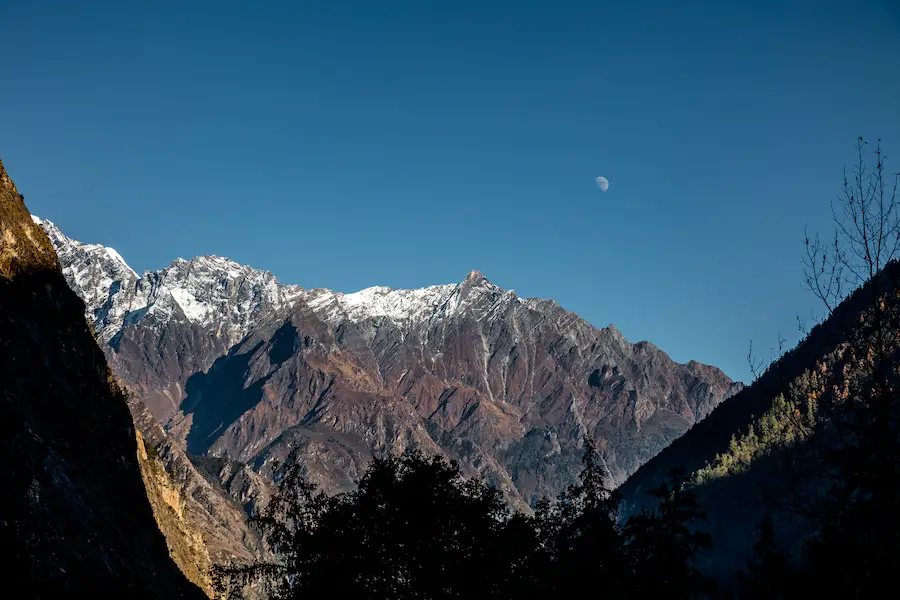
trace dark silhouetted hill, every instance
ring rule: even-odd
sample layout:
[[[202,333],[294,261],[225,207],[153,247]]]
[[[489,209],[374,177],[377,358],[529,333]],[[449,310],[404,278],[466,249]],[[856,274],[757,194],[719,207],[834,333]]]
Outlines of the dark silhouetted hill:
[[[812,524],[797,512],[797,494],[814,495],[824,488],[819,476],[812,468],[798,467],[798,457],[812,454],[815,449],[796,435],[798,423],[813,423],[813,418],[807,416],[810,398],[825,398],[842,377],[843,363],[839,362],[840,349],[872,300],[869,283],[850,295],[827,320],[813,328],[804,340],[771,365],[758,380],[718,406],[709,415],[632,474],[617,490],[622,494],[626,515],[635,513],[651,501],[645,492],[658,485],[673,468],[683,468],[695,477],[695,490],[708,512],[707,528],[714,540],[714,548],[700,558],[705,569],[721,579],[728,579],[752,557],[752,547],[765,513],[773,517],[781,546],[786,552],[799,554]],[[900,275],[900,265],[891,262],[880,275],[882,288],[895,287]]]
[[[52,245],[42,229],[34,224],[19,193],[0,162],[0,412],[0,462],[4,466],[0,475],[0,544],[3,548],[4,590],[16,590],[15,597],[54,598],[82,596],[120,598],[204,598],[200,590],[186,580],[169,556],[165,542],[154,520],[139,470],[136,435],[124,393],[118,387],[84,317],[84,304],[66,285]]]

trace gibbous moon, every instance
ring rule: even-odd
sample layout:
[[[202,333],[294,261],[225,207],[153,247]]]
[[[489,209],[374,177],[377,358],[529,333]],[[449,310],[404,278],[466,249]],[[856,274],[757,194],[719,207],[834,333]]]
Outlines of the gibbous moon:
[[[609,187],[609,181],[604,176],[600,176],[596,178],[596,182],[599,188],[602,192],[606,192]]]

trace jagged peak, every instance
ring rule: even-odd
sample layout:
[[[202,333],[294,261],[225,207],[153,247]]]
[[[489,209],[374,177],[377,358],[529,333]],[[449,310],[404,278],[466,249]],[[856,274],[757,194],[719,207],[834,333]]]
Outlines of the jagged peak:
[[[480,270],[471,270],[464,280],[458,286],[468,288],[481,287],[496,292],[507,292],[490,281]]]
[[[618,328],[614,324],[610,324],[604,329],[612,335],[617,338],[625,339],[624,336]]]
[[[218,290],[217,281],[224,277],[232,280],[249,279],[253,286],[266,290],[264,294],[278,304],[303,298],[312,310],[328,320],[334,321],[348,318],[356,322],[373,318],[386,318],[411,325],[473,311],[476,318],[483,318],[504,310],[512,303],[519,302],[534,310],[544,310],[548,307],[559,307],[554,301],[519,297],[514,290],[505,290],[490,282],[481,271],[473,268],[462,282],[407,289],[382,286],[371,286],[352,293],[337,292],[326,288],[303,289],[298,286],[283,285],[268,271],[258,270],[227,257],[214,254],[207,254],[188,259],[177,257],[168,268],[154,273],[162,277],[160,290],[177,302],[191,321],[204,322],[212,319],[224,297]],[[99,245],[85,245],[64,236],[52,222],[33,215],[34,220],[60,237],[54,243],[107,250]],[[607,328],[611,337],[621,344],[628,343],[613,324]],[[122,258],[113,249],[108,249],[110,258],[130,269]],[[97,290],[98,303],[107,297],[107,290]],[[140,301],[151,304],[156,302],[155,295]]]
[[[265,278],[274,278],[274,276],[269,270],[259,269],[238,262],[228,257],[212,254],[204,254],[192,258],[188,260],[181,257],[176,258],[166,270],[174,269],[179,271],[187,267],[192,273],[194,268],[199,267],[212,270],[232,278],[254,275]]]
[[[61,235],[63,235],[58,226],[51,220],[42,218],[34,214],[31,214],[32,221],[36,224],[42,226],[46,229],[53,229],[60,232]]]
[[[136,278],[140,277],[137,273],[113,247],[100,244],[86,244],[65,235],[53,221],[31,214],[32,221],[44,230],[50,238],[59,255],[62,251],[63,255],[67,249],[81,250],[96,257],[102,257],[109,260],[119,268],[131,273]]]
[[[386,317],[396,322],[404,322],[429,314],[442,304],[456,286],[452,284],[446,284],[414,289],[394,289],[384,286],[374,286],[351,293],[341,293],[326,289],[316,289],[309,292],[309,305],[315,311],[324,311],[326,318],[334,319],[343,316],[358,320],[375,317]]]
[[[31,213],[31,218],[34,224],[40,226],[50,235],[57,235],[67,240],[74,241],[64,235],[56,224],[48,219],[44,219]]]

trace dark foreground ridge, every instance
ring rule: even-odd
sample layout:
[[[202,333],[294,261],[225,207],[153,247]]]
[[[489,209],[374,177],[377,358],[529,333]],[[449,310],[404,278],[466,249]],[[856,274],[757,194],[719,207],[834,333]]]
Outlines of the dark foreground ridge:
[[[64,281],[52,245],[42,229],[34,224],[16,188],[0,162],[0,429],[0,462],[3,466],[0,482],[0,542],[5,550],[5,589],[16,590],[19,597],[54,598],[79,596],[145,598],[204,598],[200,590],[188,582],[168,556],[166,545],[151,512],[138,467],[135,432],[122,390],[118,388],[84,318],[84,305]]]

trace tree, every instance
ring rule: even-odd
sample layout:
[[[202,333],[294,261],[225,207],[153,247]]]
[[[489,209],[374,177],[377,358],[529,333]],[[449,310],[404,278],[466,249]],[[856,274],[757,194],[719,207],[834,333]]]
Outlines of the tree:
[[[585,435],[581,472],[578,482],[573,484],[553,503],[542,502],[536,509],[536,525],[545,538],[545,545],[552,556],[549,575],[551,597],[572,597],[584,588],[584,573],[591,573],[598,586],[603,588],[605,596],[611,598],[624,596],[623,573],[627,572],[621,537],[616,524],[620,497],[606,485],[606,478],[593,440]]]
[[[793,593],[792,582],[794,575],[785,555],[777,547],[775,537],[775,530],[771,516],[767,513],[762,520],[759,536],[753,547],[755,558],[748,564],[747,573],[738,573],[738,582],[741,598],[745,600],[778,600],[792,598],[798,595]]]
[[[648,492],[660,502],[654,511],[645,510],[628,518],[623,531],[628,555],[631,561],[632,571],[628,587],[636,597],[652,597],[658,594],[671,598],[693,598],[711,592],[712,582],[702,575],[693,562],[699,550],[711,546],[711,537],[706,533],[695,529],[696,522],[705,520],[705,513],[696,495],[686,484],[684,470],[677,469],[670,472],[670,479]]]
[[[269,546],[281,557],[280,563],[233,569],[222,576],[243,585],[252,576],[267,578],[273,598],[328,597],[386,599],[503,597],[503,589],[510,579],[511,559],[505,542],[509,512],[499,492],[478,479],[464,479],[456,463],[414,452],[374,459],[354,491],[328,498],[310,483],[293,457],[280,470],[279,490],[257,521]],[[520,526],[516,533],[525,535]]]
[[[296,597],[294,592],[304,584],[304,580],[318,559],[316,546],[318,531],[326,513],[334,508],[336,501],[328,497],[307,479],[305,467],[298,459],[299,449],[294,447],[286,460],[273,466],[274,478],[277,484],[277,491],[257,516],[251,518],[251,523],[260,531],[268,549],[278,557],[278,561],[266,561],[249,565],[215,566],[212,573],[213,587],[217,594],[229,598],[243,598],[246,586],[262,584],[272,600]]]
[[[550,505],[546,501],[538,504],[534,516],[521,512],[514,513],[504,527],[499,542],[500,564],[504,565],[505,575],[499,589],[504,590],[498,597],[526,599],[542,599],[552,597],[553,581],[553,563],[552,544],[548,542],[548,532],[542,527],[545,522],[541,508]]]
[[[335,593],[335,577],[343,573],[344,585],[336,590],[347,597],[368,598],[425,598],[496,597],[505,572],[499,540],[508,516],[508,510],[499,492],[478,479],[463,479],[457,464],[438,457],[427,458],[416,452],[398,456],[374,459],[355,491],[326,516],[322,531],[328,537],[327,548],[316,582],[307,592]]]
[[[619,496],[610,489],[593,440],[584,438],[583,471],[556,501],[541,500],[532,513],[510,511],[499,492],[479,478],[463,478],[458,465],[439,456],[428,457],[416,452],[373,459],[354,491],[327,497],[309,481],[294,452],[276,470],[277,492],[255,520],[268,547],[280,558],[275,562],[216,569],[216,592],[221,596],[240,597],[250,583],[264,582],[271,598],[278,600],[313,597],[344,597],[387,600],[576,597],[588,586],[602,591],[605,598],[630,598],[660,592],[685,598],[706,589],[706,581],[691,564],[698,549],[710,543],[706,535],[692,530],[692,525],[704,515],[695,495],[686,487],[682,473],[653,492],[660,502],[656,510],[629,519],[624,537],[617,524]]]

